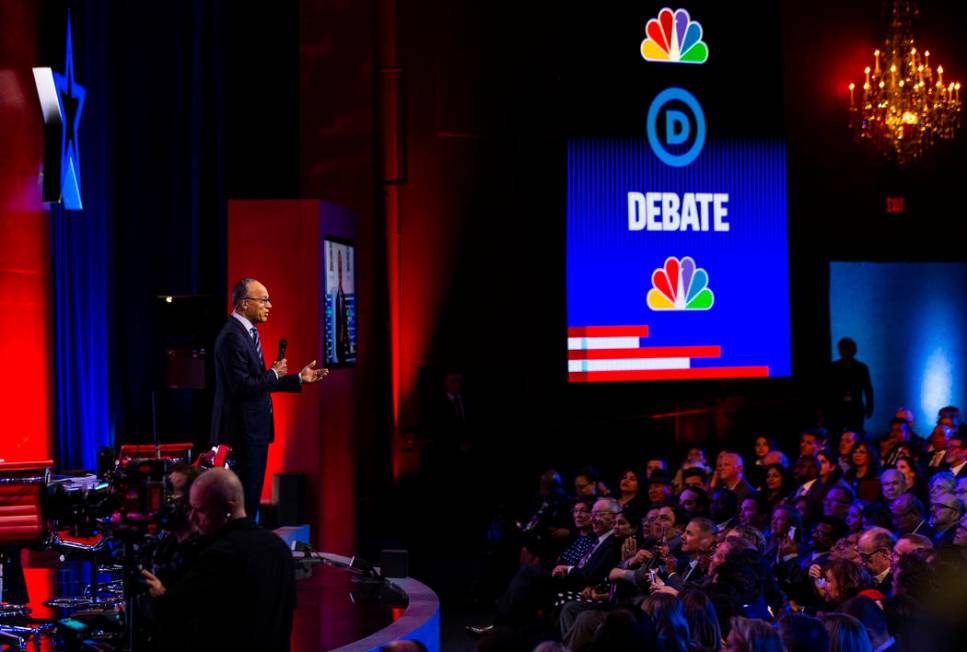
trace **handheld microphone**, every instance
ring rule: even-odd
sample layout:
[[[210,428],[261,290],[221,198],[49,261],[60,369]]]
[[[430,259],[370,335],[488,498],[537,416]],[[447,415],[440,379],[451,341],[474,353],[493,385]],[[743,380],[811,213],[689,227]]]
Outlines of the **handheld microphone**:
[[[286,351],[287,347],[287,339],[283,338],[279,340],[279,345],[277,361],[282,360],[285,356]]]

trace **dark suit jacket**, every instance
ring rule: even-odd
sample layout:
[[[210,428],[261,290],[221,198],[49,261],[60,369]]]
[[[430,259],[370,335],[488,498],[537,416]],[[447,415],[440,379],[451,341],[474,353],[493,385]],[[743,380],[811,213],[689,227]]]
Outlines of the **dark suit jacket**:
[[[596,548],[583,568],[573,568],[567,576],[567,586],[575,590],[580,590],[588,586],[596,586],[606,580],[610,571],[617,566],[620,560],[620,548],[613,534]]]
[[[164,596],[151,601],[163,649],[188,651],[237,650],[288,651],[295,603],[295,571],[291,553],[283,541],[275,534],[259,527],[249,518],[231,521],[213,538],[181,580],[166,589]]]
[[[265,368],[259,357],[253,339],[239,320],[230,316],[217,338],[215,344],[215,394],[212,417],[211,438],[213,444],[226,443],[234,447],[244,442],[253,443],[266,443],[274,440],[274,426],[270,393],[277,391],[301,392],[301,385],[297,374],[290,374],[277,379],[274,371]]]

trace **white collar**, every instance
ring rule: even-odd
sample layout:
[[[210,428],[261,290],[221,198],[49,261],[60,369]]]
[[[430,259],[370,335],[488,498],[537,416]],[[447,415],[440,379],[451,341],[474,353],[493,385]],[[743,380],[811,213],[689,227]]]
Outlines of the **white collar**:
[[[597,538],[597,544],[599,544],[603,543],[606,539],[612,535],[613,535],[613,529],[609,529],[604,533]]]
[[[956,466],[950,468],[950,471],[956,476],[964,466],[966,463],[967,465],[967,460],[963,461],[965,462],[962,462]]]
[[[886,569],[881,573],[875,576],[874,578],[877,583],[880,583],[884,581],[886,577],[890,572],[890,568],[889,567]]]
[[[238,320],[245,328],[246,332],[250,334],[251,330],[254,326],[251,321],[242,315],[237,312],[233,311],[231,316]]]

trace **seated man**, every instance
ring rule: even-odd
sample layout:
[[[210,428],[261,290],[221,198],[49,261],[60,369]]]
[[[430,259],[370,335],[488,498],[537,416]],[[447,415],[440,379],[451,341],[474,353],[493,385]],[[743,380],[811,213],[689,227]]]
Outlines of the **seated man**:
[[[890,508],[895,531],[902,535],[909,534],[918,534],[933,538],[934,530],[928,522],[926,513],[923,503],[911,493],[903,493],[895,499]]]
[[[883,471],[880,476],[881,488],[881,492],[884,503],[889,506],[902,494],[908,490],[906,478],[901,472],[893,468],[890,468]]]
[[[211,539],[194,564],[180,580],[167,587],[147,570],[141,571],[148,584],[163,649],[196,650],[237,649],[288,650],[295,602],[295,571],[291,553],[283,541],[272,532],[259,528],[245,513],[243,488],[237,476],[231,470],[216,468],[203,473],[192,485],[189,497],[191,516],[196,529]]]
[[[896,541],[896,537],[886,528],[874,527],[864,531],[859,540],[857,547],[861,560],[874,582],[874,586],[884,597],[891,593],[893,582],[891,572],[894,561],[893,552]]]
[[[953,495],[948,493],[931,500],[931,524],[935,531],[933,541],[935,548],[943,548],[952,546],[957,526],[964,513],[964,504]]]
[[[555,592],[563,591],[578,591],[601,584],[607,578],[607,572],[617,564],[620,557],[620,547],[613,538],[613,528],[615,517],[622,509],[614,498],[601,498],[594,502],[591,513],[592,546],[574,563],[558,563],[549,574],[544,568],[529,565],[521,567],[502,596],[496,602],[498,624],[510,626],[520,626],[528,624],[553,606]],[[467,633],[476,638],[494,630],[494,624],[465,626]]]

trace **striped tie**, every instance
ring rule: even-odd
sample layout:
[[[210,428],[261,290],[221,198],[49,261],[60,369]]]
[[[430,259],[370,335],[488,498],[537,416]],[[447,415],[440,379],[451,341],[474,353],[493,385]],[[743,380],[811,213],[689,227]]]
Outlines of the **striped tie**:
[[[250,330],[263,368],[265,365],[263,353],[257,329],[253,326]]]

